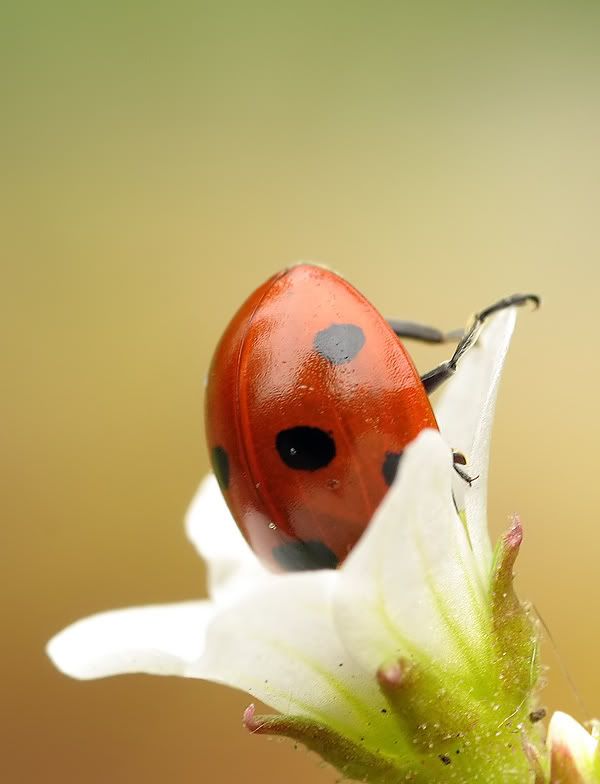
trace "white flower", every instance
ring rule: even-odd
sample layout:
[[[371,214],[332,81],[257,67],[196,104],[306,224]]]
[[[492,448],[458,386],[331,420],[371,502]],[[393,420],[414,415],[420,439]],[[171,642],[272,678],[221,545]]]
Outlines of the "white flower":
[[[576,721],[567,714],[560,712],[555,712],[550,722],[547,741],[550,753],[551,771],[550,780],[552,784],[598,784],[600,780],[600,726],[599,722],[594,722],[590,733]]]
[[[203,482],[187,515],[187,533],[208,566],[209,600],[111,611],[79,621],[58,634],[48,645],[48,653],[58,668],[76,678],[96,678],[120,673],[143,672],[204,678],[242,689],[281,712],[281,716],[257,718],[250,707],[245,718],[249,729],[295,736],[325,756],[349,776],[390,783],[401,776],[413,781],[526,782],[529,765],[520,740],[537,677],[537,640],[530,621],[512,592],[512,568],[522,534],[518,522],[494,553],[487,533],[486,496],[490,431],[501,369],[516,319],[513,308],[494,317],[447,386],[436,411],[441,433],[425,431],[407,448],[398,477],[359,543],[339,569],[277,575],[263,569],[240,535],[212,476]],[[470,488],[453,471],[451,446],[467,455],[469,474],[479,477]]]

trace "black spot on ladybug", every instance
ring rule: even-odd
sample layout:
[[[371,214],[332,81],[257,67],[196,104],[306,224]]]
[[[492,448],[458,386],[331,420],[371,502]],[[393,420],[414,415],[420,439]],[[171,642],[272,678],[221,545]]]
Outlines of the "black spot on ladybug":
[[[318,353],[333,364],[338,365],[344,364],[354,359],[362,348],[365,342],[364,332],[361,328],[353,324],[334,324],[329,327],[318,332],[314,340],[314,347]]]
[[[218,481],[220,487],[222,491],[228,490],[229,485],[230,473],[229,460],[228,455],[224,448],[220,446],[215,446],[211,452],[211,459],[213,470]]]
[[[388,486],[391,486],[396,476],[400,460],[402,456],[402,452],[386,452],[385,458],[382,465],[382,473],[385,481]]]
[[[283,462],[289,467],[296,470],[316,471],[328,465],[336,455],[336,447],[335,442],[331,435],[318,428],[307,426],[299,426],[280,431],[276,437],[276,448]]]
[[[272,552],[277,563],[286,571],[299,571],[325,569],[335,569],[340,561],[337,557],[323,542],[316,540],[303,541],[298,540],[288,542],[274,548]]]

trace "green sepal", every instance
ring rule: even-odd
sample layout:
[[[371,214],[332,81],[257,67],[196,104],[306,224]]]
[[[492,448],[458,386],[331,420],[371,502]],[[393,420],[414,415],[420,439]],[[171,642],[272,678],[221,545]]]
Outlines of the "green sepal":
[[[513,588],[513,569],[523,537],[522,527],[519,518],[515,516],[512,528],[503,536],[498,545],[495,555],[491,584],[492,640],[499,678],[502,684],[502,691],[509,697],[513,697],[517,705],[527,702],[523,706],[529,712],[529,707],[540,673],[538,649],[539,636],[536,623],[528,610],[519,600]]]
[[[373,753],[321,723],[305,717],[285,715],[256,715],[254,705],[250,705],[245,711],[243,721],[245,727],[253,734],[278,735],[300,742],[309,749],[317,753],[347,778],[377,784],[390,784],[400,780],[409,771],[403,771],[383,755]],[[410,779],[417,784],[427,781],[419,777]]]
[[[595,719],[591,723],[591,735],[598,742],[593,759],[593,772],[597,781],[600,782],[600,721]]]

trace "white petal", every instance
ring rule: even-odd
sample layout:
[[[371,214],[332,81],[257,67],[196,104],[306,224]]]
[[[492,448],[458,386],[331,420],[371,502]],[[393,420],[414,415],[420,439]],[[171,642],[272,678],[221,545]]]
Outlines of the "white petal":
[[[331,596],[333,588],[339,577],[339,572],[324,570],[285,575],[273,575],[268,582],[250,592],[245,599],[220,611],[210,626],[207,636],[205,656],[187,673],[227,684],[246,691],[285,714],[304,715],[327,724],[351,737],[360,738],[374,732],[389,732],[378,709],[385,704],[377,688],[375,678],[368,675],[351,659],[337,636],[331,613]]]
[[[586,757],[593,757],[599,742],[578,722],[568,714],[557,710],[552,716],[549,726],[548,733],[548,741],[550,746],[556,743],[563,745],[571,750],[575,757],[583,756]]]
[[[598,738],[591,734],[573,718],[565,713],[558,711],[553,714],[548,728],[547,743],[550,749],[552,773],[552,780],[563,781],[561,774],[561,769],[572,770],[568,763],[570,761],[581,777],[581,782],[600,782],[600,757],[598,757]]]
[[[196,602],[129,608],[101,613],[76,622],[59,633],[48,643],[47,652],[57,668],[71,677],[89,679],[124,673],[142,672],[165,675],[184,675],[190,663],[199,659],[203,653],[206,629],[214,611],[211,602]]]
[[[492,561],[492,550],[487,527],[487,485],[491,431],[496,400],[501,374],[516,320],[516,308],[511,308],[496,315],[485,327],[478,342],[463,359],[454,377],[448,381],[443,395],[434,409],[441,433],[452,448],[464,453],[468,462],[465,470],[470,475],[477,478],[470,487],[460,479],[454,481],[454,491],[459,509],[464,509],[471,542],[478,564],[480,580],[484,583],[488,576]]]
[[[475,653],[482,640],[483,596],[478,586],[475,563],[464,527],[454,507],[451,490],[452,459],[449,449],[437,431],[428,430],[423,432],[405,451],[398,479],[388,493],[366,532],[340,570],[341,577],[334,600],[335,614],[339,631],[346,645],[364,666],[374,671],[387,660],[403,656],[437,661],[450,666]]]
[[[208,601],[115,610],[90,617],[71,625],[48,643],[48,654],[58,669],[73,677],[87,679],[134,672],[192,677],[215,681],[243,690],[284,713],[307,716],[323,722],[356,739],[365,736],[367,744],[371,733],[390,732],[377,709],[384,703],[373,678],[351,659],[336,634],[331,613],[332,585],[340,578],[337,571],[318,571],[287,575],[271,575],[248,591],[244,598],[233,604],[217,605]]]
[[[255,581],[263,578],[268,575],[242,536],[224,500],[215,477],[211,474],[203,480],[190,506],[186,516],[186,530],[188,536],[207,565],[208,577],[208,588],[210,596],[218,601],[232,601]]]

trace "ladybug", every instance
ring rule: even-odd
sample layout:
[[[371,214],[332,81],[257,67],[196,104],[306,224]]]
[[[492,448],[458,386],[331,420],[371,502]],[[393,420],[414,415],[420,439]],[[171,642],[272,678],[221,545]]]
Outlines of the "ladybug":
[[[207,380],[206,399],[206,431],[213,469],[232,515],[252,549],[266,566],[278,572],[337,567],[346,557],[360,537],[394,479],[405,448],[424,428],[438,428],[428,395],[453,373],[460,358],[476,340],[482,323],[492,313],[510,305],[539,300],[533,295],[514,295],[479,313],[460,341],[452,358],[421,378],[399,337],[414,337],[430,342],[442,342],[449,337],[436,330],[407,322],[386,321],[361,293],[329,269],[302,263],[279,272],[257,289],[243,304],[229,324],[216,349]],[[459,467],[467,462],[457,453],[454,465],[466,481],[472,481]]]

